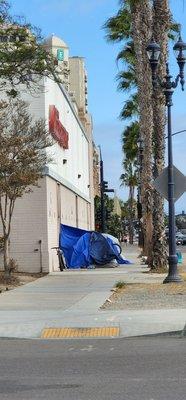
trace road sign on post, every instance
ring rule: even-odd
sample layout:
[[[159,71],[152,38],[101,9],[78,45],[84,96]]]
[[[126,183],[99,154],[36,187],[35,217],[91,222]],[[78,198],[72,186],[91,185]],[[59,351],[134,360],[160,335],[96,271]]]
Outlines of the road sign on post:
[[[186,190],[186,178],[174,165],[173,167],[174,181],[175,185],[174,190],[174,201],[176,202],[182,195]],[[155,180],[153,183],[154,188],[167,200],[168,200],[168,167],[166,167],[162,172]]]

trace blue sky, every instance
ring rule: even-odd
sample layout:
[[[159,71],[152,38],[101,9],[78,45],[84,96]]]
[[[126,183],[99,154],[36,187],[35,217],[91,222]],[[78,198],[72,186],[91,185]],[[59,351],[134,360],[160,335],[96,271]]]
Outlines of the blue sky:
[[[96,143],[101,145],[105,168],[105,179],[109,181],[110,187],[115,188],[119,196],[125,201],[127,197],[127,189],[120,188],[119,177],[122,172],[121,134],[124,124],[118,118],[123,102],[127,99],[125,94],[117,92],[117,83],[115,77],[118,70],[115,60],[119,49],[121,48],[121,44],[116,45],[108,44],[105,39],[105,33],[102,27],[106,19],[112,16],[117,12],[118,6],[118,0],[31,0],[29,1],[21,0],[12,1],[13,13],[25,15],[28,20],[41,28],[44,36],[47,36],[53,33],[62,38],[69,45],[71,57],[76,55],[85,57],[89,81],[89,109],[93,116],[94,128],[94,136]],[[174,97],[173,120],[173,127],[174,131],[186,129],[186,92],[182,92],[178,87]],[[175,164],[182,172],[186,174],[186,164],[185,160],[186,146],[186,133],[174,138],[174,156]],[[186,42],[186,4],[183,8],[184,0],[169,0],[175,20],[179,22],[183,25],[183,36]],[[186,210],[186,193],[176,204],[177,211]],[[174,74],[177,74],[177,67],[173,57],[171,55],[170,65]]]

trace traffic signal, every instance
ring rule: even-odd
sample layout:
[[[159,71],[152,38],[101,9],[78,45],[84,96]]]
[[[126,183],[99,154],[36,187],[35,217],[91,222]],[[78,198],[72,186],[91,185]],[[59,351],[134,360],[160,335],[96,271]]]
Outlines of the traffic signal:
[[[101,185],[102,193],[113,192],[114,192],[114,189],[109,189],[108,186],[108,181],[102,181]]]
[[[96,216],[96,221],[101,221],[101,209],[98,209],[96,212],[95,218]]]
[[[107,192],[108,188],[108,181],[103,181],[102,184],[102,188],[103,192]]]
[[[107,208],[106,213],[106,220],[109,220],[111,217],[111,210],[108,210]]]

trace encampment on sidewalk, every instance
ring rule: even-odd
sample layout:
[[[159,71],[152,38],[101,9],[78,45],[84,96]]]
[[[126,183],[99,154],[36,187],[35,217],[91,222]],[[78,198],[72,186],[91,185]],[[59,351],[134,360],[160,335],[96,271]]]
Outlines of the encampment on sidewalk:
[[[130,264],[130,261],[124,258],[121,253],[121,248],[118,241],[114,240],[113,236],[104,234],[94,231],[88,231],[73,227],[61,224],[59,241],[59,246],[64,256],[67,269],[88,268],[92,268],[96,266],[103,266],[115,260],[119,264]]]

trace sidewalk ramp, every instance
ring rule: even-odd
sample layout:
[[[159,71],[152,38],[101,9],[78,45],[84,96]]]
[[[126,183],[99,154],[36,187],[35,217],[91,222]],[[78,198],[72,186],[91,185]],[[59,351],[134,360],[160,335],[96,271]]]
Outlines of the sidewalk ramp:
[[[106,337],[118,337],[120,333],[120,331],[119,327],[113,326],[109,326],[105,327],[85,327],[77,328],[63,327],[59,328],[55,327],[46,328],[42,331],[41,336],[42,339],[56,339],[85,338]]]

